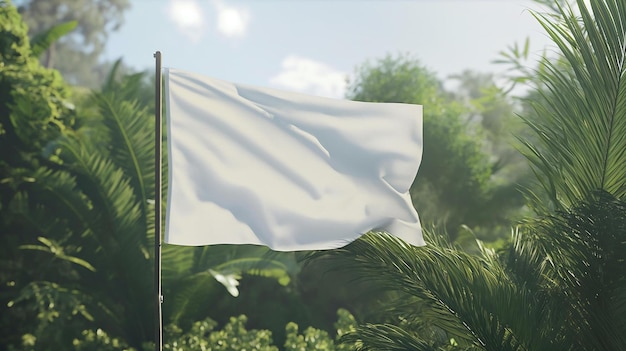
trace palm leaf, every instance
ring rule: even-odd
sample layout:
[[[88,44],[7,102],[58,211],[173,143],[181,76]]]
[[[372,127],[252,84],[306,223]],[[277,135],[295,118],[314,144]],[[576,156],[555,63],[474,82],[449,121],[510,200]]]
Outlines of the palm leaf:
[[[135,191],[137,197],[142,205],[142,213],[148,213],[147,205],[149,200],[154,200],[154,128],[150,121],[150,115],[146,107],[142,107],[137,101],[131,100],[124,96],[120,96],[114,93],[101,93],[93,95],[97,103],[112,144],[111,157],[123,170],[130,181],[130,185]]]
[[[122,63],[122,59],[120,58],[114,62],[105,79],[105,81],[101,88],[102,92],[113,92],[116,88],[120,88],[116,84],[116,78],[118,77]]]
[[[550,217],[543,228],[546,234],[542,240],[552,247],[560,247],[562,256],[567,260],[559,260],[548,276],[558,282],[560,288],[565,290],[567,294],[562,294],[567,301],[566,309],[570,310],[572,339],[577,341],[580,349],[584,348],[598,350],[611,350],[623,348],[626,344],[626,338],[620,331],[626,327],[626,319],[623,314],[616,313],[624,303],[623,296],[620,292],[625,283],[623,268],[626,261],[626,204],[605,192],[594,193],[594,199],[579,205],[570,210]]]
[[[254,245],[223,245],[199,247],[182,247],[166,245],[163,251],[163,280],[164,290],[169,302],[168,307],[168,316],[174,323],[183,320],[192,320],[201,316],[198,312],[203,310],[208,311],[218,293],[216,282],[221,283],[231,295],[238,296],[238,280],[244,275],[254,275],[264,277],[278,281],[282,286],[290,283],[295,262],[292,255],[283,253],[272,253],[268,248]]]
[[[91,216],[87,201],[83,193],[78,188],[75,176],[66,171],[52,169],[45,167],[40,167],[27,175],[34,180],[25,191],[16,195],[11,204],[16,214],[23,217],[40,235],[52,236],[60,240],[65,240],[67,235],[74,232],[81,232],[85,230],[82,224],[90,221]]]
[[[162,279],[165,286],[170,286],[174,281],[182,276],[188,275],[192,270],[194,259],[194,254],[197,249],[196,247],[167,245],[163,245],[162,250]]]
[[[407,331],[397,326],[390,324],[367,324],[356,328],[356,332],[346,334],[341,338],[341,342],[355,345],[355,351],[373,351],[377,350],[400,351],[437,351],[442,349],[435,347],[424,341]]]
[[[90,261],[96,269],[96,274],[83,276],[83,288],[113,311],[117,322],[101,321],[112,335],[121,336],[134,345],[138,345],[150,335],[149,326],[151,322],[151,304],[146,304],[150,299],[152,288],[152,268],[146,233],[146,222],[142,220],[142,210],[130,181],[123,169],[116,166],[106,153],[99,151],[98,146],[82,142],[71,136],[59,142],[66,165],[76,175],[77,183],[88,200],[90,209],[90,217],[85,224],[90,234],[81,241],[90,256]]]
[[[103,226],[99,231],[106,234],[107,238],[111,238],[111,234],[117,234],[119,239],[137,237],[137,228],[140,217],[140,208],[129,180],[122,169],[118,168],[111,160],[101,155],[91,146],[80,143],[71,138],[67,138],[62,144],[68,161],[72,162],[71,166],[77,174],[77,178],[84,192],[93,203],[93,206],[99,209],[99,216],[106,221],[99,224]],[[145,231],[140,231],[141,235],[145,242]]]
[[[565,5],[559,7],[562,15],[562,21],[556,21],[553,16],[535,14],[537,18],[559,49],[563,59],[554,61],[547,59],[541,65],[545,68],[539,72],[539,78],[546,88],[540,92],[544,98],[542,102],[533,104],[539,118],[527,120],[539,138],[539,145],[526,144],[530,151],[527,155],[539,175],[545,177],[544,188],[557,208],[566,208],[589,197],[596,189],[603,189],[619,197],[626,195],[626,184],[623,180],[626,160],[626,58],[624,54],[626,43],[626,5],[621,0],[603,0],[590,2],[590,9],[583,0],[578,0],[580,18],[576,16],[573,9]]]
[[[253,256],[251,257],[243,257],[235,259],[231,259],[213,268],[214,271],[228,274],[232,274],[240,276],[244,274],[260,276],[274,279],[280,284],[284,286],[288,285],[291,280],[287,265],[282,262],[277,260],[273,260],[260,256]]]
[[[397,291],[424,301],[429,308],[421,310],[421,316],[436,326],[479,348],[487,350],[518,350],[529,349],[529,340],[536,339],[538,345],[542,338],[538,325],[545,322],[541,310],[536,308],[535,297],[530,291],[521,289],[511,280],[493,252],[485,249],[481,256],[473,256],[430,238],[431,245],[424,248],[412,247],[390,236],[377,234],[367,236],[341,249],[313,254],[315,258],[325,257],[335,260],[337,269],[350,272],[358,277],[389,291]]]
[[[36,35],[30,40],[31,44],[31,52],[34,57],[38,57],[50,47],[53,43],[59,39],[72,31],[77,27],[78,23],[77,21],[70,21],[68,22],[62,23],[54,26],[47,30]]]
[[[44,237],[39,237],[38,240],[44,245],[21,245],[19,249],[24,249],[31,250],[40,251],[48,253],[59,259],[67,261],[87,269],[93,272],[95,269],[90,263],[80,258],[66,254],[64,247],[60,245],[54,240],[49,239]]]
[[[246,274],[256,275],[275,278],[283,285],[287,285],[290,280],[290,275],[294,275],[299,271],[299,266],[293,253],[272,251],[268,248],[264,246],[252,245],[216,245],[200,247],[197,250],[192,271],[202,271],[210,268],[215,270],[229,273]]]
[[[561,56],[555,61],[544,60],[539,74],[541,99],[533,103],[537,116],[526,120],[537,135],[539,142],[527,141],[527,154],[547,195],[557,212],[537,220],[523,238],[516,238],[512,252],[508,256],[508,265],[514,274],[541,296],[540,300],[550,304],[554,329],[552,338],[557,342],[567,342],[572,350],[612,350],[625,348],[626,342],[621,332],[626,324],[623,314],[624,258],[622,253],[625,239],[623,198],[626,194],[625,170],[626,160],[626,3],[619,0],[601,0],[589,2],[577,0],[578,12],[567,5],[556,6],[561,16],[535,15],[558,47]]]
[[[216,300],[218,283],[210,272],[204,272],[182,276],[175,280],[169,282],[167,290],[168,308],[169,312],[167,318],[171,323],[179,324],[181,320],[196,320],[201,316],[205,316],[209,314],[212,300]]]

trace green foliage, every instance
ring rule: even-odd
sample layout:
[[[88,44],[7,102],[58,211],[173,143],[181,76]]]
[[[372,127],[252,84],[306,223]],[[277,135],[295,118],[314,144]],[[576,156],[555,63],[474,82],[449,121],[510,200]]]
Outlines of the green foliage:
[[[26,301],[31,301],[30,307],[37,313],[31,317],[37,322],[29,321],[30,333],[14,335],[14,337],[21,338],[22,349],[29,350],[40,350],[42,345],[61,344],[65,338],[72,336],[72,330],[83,327],[82,320],[93,320],[85,305],[85,296],[80,291],[68,289],[51,282],[40,281],[31,283],[22,289],[17,299],[11,301],[6,305],[11,308]],[[21,330],[13,324],[10,330],[14,333]],[[7,346],[19,344],[16,340]],[[16,316],[16,312],[12,310],[10,316]]]
[[[0,69],[1,121],[4,132],[0,137],[0,149],[3,155],[0,165],[2,251],[2,344],[17,345],[23,343],[22,336],[38,350],[51,350],[69,347],[84,329],[98,330],[136,349],[153,337],[153,291],[154,185],[153,84],[143,73],[117,78],[117,70],[113,71],[102,90],[82,98],[76,110],[70,110],[65,100],[68,90],[57,72],[41,67],[30,48],[25,28],[13,6],[0,6],[3,65]],[[214,279],[249,274],[267,277],[288,284],[290,279],[287,269],[293,268],[292,258],[279,260],[265,255],[269,250],[261,248],[181,248],[168,246],[163,249],[165,295],[169,298],[167,316],[185,324],[201,312],[200,318],[206,317],[211,295],[224,290]]]
[[[285,351],[323,350],[334,350],[334,345],[333,341],[329,336],[327,332],[315,329],[310,327],[304,330],[304,334],[300,335],[298,333],[298,326],[294,323],[289,323],[286,327],[287,335],[287,339],[285,343]]]
[[[134,351],[135,349],[130,347],[122,340],[110,337],[106,332],[101,329],[96,329],[95,331],[91,330],[85,330],[83,331],[80,339],[73,339],[73,349],[77,351]]]
[[[626,3],[620,0],[600,0],[589,3],[579,0],[577,10],[557,4],[558,18],[551,15],[536,15],[563,54],[561,59],[542,61],[537,71],[535,114],[526,119],[537,135],[535,139],[527,140],[528,156],[543,187],[537,188],[534,207],[539,217],[527,221],[514,231],[511,244],[496,252],[478,244],[479,252],[471,255],[431,233],[427,237],[430,246],[421,248],[411,247],[391,236],[369,235],[339,250],[316,253],[313,257],[325,259],[396,298],[388,301],[385,319],[381,322],[362,325],[346,337],[362,350],[384,349],[391,350],[621,350],[626,348],[626,338],[623,333],[626,327],[626,276],[623,268],[626,261],[626,205],[624,193],[624,133],[626,90],[623,79],[626,75],[624,40],[626,36]],[[549,198],[552,206],[541,206],[540,198]]]
[[[536,290],[544,303],[546,328],[554,329],[552,344],[571,345],[568,349],[583,350],[618,350],[626,347],[626,338],[620,331],[626,327],[626,294],[626,277],[623,268],[626,257],[626,203],[603,191],[591,194],[591,199],[577,204],[568,210],[560,211],[537,220],[531,227],[515,236],[513,244],[504,254],[507,266],[518,280],[517,284]]]
[[[2,23],[2,37],[0,49],[3,66],[8,63],[25,62],[28,57],[29,49],[28,38],[26,34],[27,29],[25,25],[21,20],[20,15],[8,0],[2,0],[0,3]]]
[[[101,56],[110,32],[118,29],[123,24],[123,14],[130,6],[130,2],[126,0],[84,0],[76,1],[54,0],[13,0],[20,11],[29,29],[29,35],[36,37],[50,29],[69,22],[76,22],[75,29],[70,36],[64,36],[45,48],[41,61],[44,66],[58,69],[63,75],[66,80],[72,84],[82,85],[93,89],[98,88],[108,68],[106,64],[100,64]]]
[[[189,331],[185,333],[175,325],[171,325],[166,328],[166,338],[163,349],[175,351],[182,350],[215,350],[230,351],[253,350],[278,351],[280,349],[273,345],[272,334],[269,330],[246,330],[247,316],[241,315],[237,317],[231,317],[221,330],[216,331],[217,323],[210,319],[194,322]],[[285,328],[287,335],[283,350],[288,351],[311,351],[315,350],[334,351],[346,351],[350,349],[348,344],[336,344],[338,338],[348,331],[354,329],[355,321],[351,314],[345,310],[338,310],[338,320],[336,324],[337,332],[337,340],[329,335],[328,332],[310,327],[305,330],[303,334],[299,334],[298,325],[292,322],[288,323]]]
[[[403,243],[390,236],[378,234],[368,236],[344,248],[324,255],[339,258],[336,264],[354,273],[361,279],[367,279],[377,287],[396,292],[398,297],[389,305],[397,305],[389,311],[393,317],[389,323],[360,326],[357,330],[356,336],[349,339],[363,343],[363,350],[375,348],[400,349],[438,349],[435,343],[423,340],[421,335],[430,335],[434,328],[445,331],[449,337],[453,337],[463,346],[480,346],[484,344],[495,345],[492,349],[503,350],[512,349],[518,341],[514,339],[502,340],[502,336],[514,321],[524,326],[524,316],[527,312],[528,301],[513,300],[510,291],[515,290],[491,251],[485,249],[480,256],[465,253],[433,236],[429,236],[430,245],[424,248],[416,248]]]
[[[626,204],[605,193],[600,193],[590,202],[582,203],[569,211],[555,214],[515,234],[513,245],[500,255],[483,247],[479,255],[466,253],[435,236],[428,236],[429,246],[418,248],[407,245],[393,237],[380,234],[367,236],[342,249],[318,253],[317,257],[332,259],[336,266],[350,272],[380,289],[396,293],[396,299],[387,301],[388,322],[361,325],[344,338],[364,350],[386,349],[395,350],[413,349],[418,350],[472,349],[481,350],[620,350],[626,343],[620,331],[626,324],[624,316],[626,278],[623,272],[626,248]],[[452,338],[456,346],[449,344]]]
[[[226,351],[258,350],[265,351],[312,351],[316,350],[325,351],[347,351],[353,348],[348,343],[336,344],[339,337],[349,330],[354,330],[355,320],[347,310],[338,310],[337,337],[333,338],[327,332],[310,327],[305,330],[303,334],[298,334],[298,325],[291,322],[286,325],[287,339],[283,349],[273,345],[272,334],[269,330],[246,330],[247,318],[244,314],[237,317],[231,317],[221,330],[216,330],[218,324],[210,318],[194,322],[187,331],[183,331],[179,326],[172,324],[166,326],[163,350],[168,351],[201,351],[205,350]],[[138,349],[130,347],[122,340],[110,336],[104,331],[100,329],[94,330],[84,330],[79,338],[73,340],[73,346],[75,350],[110,351],[132,351]],[[145,343],[140,349],[147,351],[155,349],[153,344]],[[24,350],[30,349],[27,344],[28,340],[24,340]]]
[[[62,332],[73,312],[80,309],[79,298],[71,293],[72,289],[63,289],[42,279],[52,262],[58,262],[58,275],[73,275],[70,261],[76,259],[74,247],[67,247],[59,252],[59,241],[46,239],[43,233],[47,230],[59,230],[59,240],[62,241],[64,224],[62,219],[54,218],[57,208],[40,206],[31,202],[33,198],[45,197],[51,193],[40,193],[37,189],[45,189],[55,184],[62,189],[73,182],[66,173],[54,171],[58,164],[58,157],[53,143],[74,124],[74,113],[67,101],[69,90],[57,72],[41,67],[32,53],[25,26],[15,8],[7,1],[0,1],[0,155],[0,232],[0,253],[2,269],[0,275],[0,344],[7,345],[21,342],[20,337],[28,330],[34,333],[24,339],[29,342],[54,336],[34,326],[33,320],[38,320],[44,325],[55,324]],[[39,237],[51,256],[45,258],[41,255],[20,254],[19,246],[23,244],[34,244]],[[27,306],[19,302],[20,296],[29,298],[33,303]],[[34,276],[42,280],[42,284],[32,283]],[[43,216],[55,220],[39,221]],[[42,307],[48,307],[49,311],[45,312]]]
[[[624,201],[624,127],[625,104],[623,39],[626,35],[626,4],[616,0],[598,0],[587,11],[580,0],[580,19],[568,7],[559,7],[562,19],[537,15],[564,54],[560,59],[543,61],[539,68],[534,117],[526,118],[538,136],[527,141],[536,174],[544,186],[537,198],[551,198],[553,211],[534,204],[540,216],[515,231],[510,245],[496,252],[477,242],[470,253],[430,233],[426,248],[413,248],[385,235],[371,235],[344,248],[316,254],[359,282],[344,282],[360,300],[381,298],[383,318],[357,327],[354,318],[342,310],[336,329],[342,345],[325,330],[288,324],[283,339],[273,326],[285,326],[284,316],[311,317],[292,293],[293,274],[299,271],[292,255],[281,256],[258,247],[163,247],[166,320],[175,324],[166,331],[167,349],[278,350],[273,341],[285,339],[285,350],[374,350],[624,350],[626,283],[623,270],[626,248],[626,205]],[[15,8],[0,0],[0,153],[0,223],[1,235],[0,342],[10,348],[49,350],[68,348],[96,350],[149,349],[152,336],[152,257],[154,185],[150,83],[144,74],[118,78],[114,69],[100,92],[91,95],[74,111],[66,101],[69,92],[58,73],[39,67]],[[492,224],[502,206],[493,182],[498,164],[489,160],[479,137],[487,136],[496,154],[501,119],[508,108],[497,91],[466,85],[467,101],[444,92],[436,78],[413,60],[401,57],[363,66],[351,88],[352,98],[373,101],[417,102],[425,105],[424,161],[412,192],[420,213],[427,222],[447,217],[450,229],[468,225],[461,238],[467,241],[473,229]],[[225,307],[255,306],[251,316],[223,320]],[[296,283],[316,285],[321,275],[309,272]],[[232,292],[243,292],[235,302],[216,279]],[[313,293],[302,297],[318,303],[327,301]],[[468,123],[472,113],[481,115],[481,125]],[[331,283],[324,293],[337,293],[340,284]],[[377,294],[367,295],[363,287],[375,288]],[[271,323],[273,333],[258,324]],[[214,312],[216,321],[202,319]]]
[[[176,341],[164,343],[164,350],[180,351],[185,350],[205,350],[209,349],[219,351],[237,351],[249,349],[253,350],[270,351],[278,351],[277,347],[272,345],[271,331],[263,330],[246,330],[245,326],[247,319],[244,315],[237,317],[232,317],[222,330],[218,331],[213,331],[217,323],[210,320],[206,320],[194,323],[191,329],[188,333],[181,335],[176,335],[176,333],[172,333]]]
[[[95,271],[95,268],[88,262],[82,259],[72,256],[67,255],[63,246],[53,240],[39,236],[38,240],[44,245],[21,245],[19,249],[36,250],[48,253],[54,255],[57,259],[65,260],[72,263],[83,267],[91,271]]]
[[[0,7],[0,59],[2,63],[0,67],[0,99],[3,103],[0,107],[2,138],[0,145],[6,158],[2,161],[14,159],[19,156],[17,149],[24,149],[35,152],[44,148],[47,142],[56,137],[67,124],[71,125],[73,117],[65,103],[69,93],[68,89],[58,73],[40,66],[32,54],[25,27],[14,7],[7,3]]]
[[[445,109],[458,109],[460,106],[449,106],[442,104],[445,100],[442,87],[435,74],[429,71],[416,60],[407,55],[400,55],[396,57],[388,56],[374,63],[368,62],[356,68],[354,80],[349,85],[347,95],[350,99],[361,101],[405,103],[416,103],[426,105],[434,114]]]
[[[537,117],[527,119],[527,123],[534,129],[539,142],[527,143],[527,154],[533,165],[544,191],[549,197],[553,208],[562,209],[587,198],[597,189],[603,189],[620,198],[626,195],[626,184],[623,177],[626,160],[626,91],[624,47],[626,5],[619,1],[593,1],[589,7],[579,0],[580,19],[569,6],[560,8],[563,17],[558,21],[545,15],[537,15],[538,19],[560,50],[564,59],[555,63],[548,60],[542,62],[543,69],[539,71],[538,78],[546,87],[539,91],[543,99],[533,105]]]
[[[353,316],[346,309],[339,309],[337,312],[338,319],[334,326],[337,333],[334,338],[329,335],[328,332],[310,327],[306,328],[303,334],[298,334],[298,325],[294,323],[287,324],[286,329],[287,336],[284,345],[284,351],[305,351],[314,350],[337,351],[348,351],[353,349],[353,343],[343,341],[342,337],[347,334],[355,330],[356,322]]]
[[[407,56],[387,57],[374,63],[366,63],[357,69],[355,79],[348,88],[348,98],[361,101],[414,103],[423,105],[423,158],[411,191],[414,204],[423,222],[440,224],[452,237],[456,237],[463,224],[479,232],[487,228],[508,223],[509,212],[521,206],[521,197],[516,196],[515,178],[495,181],[494,172],[498,165],[490,160],[490,155],[484,151],[488,143],[483,142],[485,129],[477,124],[469,125],[465,119],[477,110],[476,106],[472,107],[465,101],[446,92],[434,74],[420,65],[419,61]],[[496,99],[481,101],[484,125],[490,123],[493,134],[500,133],[495,126],[500,120],[504,120],[511,111],[502,110],[502,106],[487,108],[488,104],[495,104]],[[472,100],[486,96],[481,90]],[[469,79],[463,81],[469,84]]]
[[[41,54],[48,50],[51,45],[62,37],[69,33],[75,29],[78,23],[77,21],[69,21],[71,22],[62,23],[54,26],[42,32],[38,33],[31,39],[32,53],[35,57],[40,57]]]

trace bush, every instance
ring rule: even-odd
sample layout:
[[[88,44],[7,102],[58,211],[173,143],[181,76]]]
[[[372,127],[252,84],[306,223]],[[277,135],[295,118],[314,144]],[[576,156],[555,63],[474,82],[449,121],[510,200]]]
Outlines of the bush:
[[[186,333],[175,325],[169,325],[164,329],[165,339],[163,351],[242,351],[246,350],[265,351],[279,351],[279,347],[273,345],[272,334],[270,330],[246,330],[247,317],[243,315],[236,317],[231,317],[221,330],[215,330],[217,323],[209,318],[195,322]],[[354,330],[356,322],[353,316],[346,310],[340,309],[337,313],[338,319],[335,324],[336,334],[334,338],[330,336],[328,332],[310,327],[306,328],[302,334],[298,334],[299,328],[296,323],[291,322],[286,325],[286,339],[283,351],[347,351],[351,349],[351,344],[340,343],[339,339],[347,333]],[[81,339],[75,339],[73,343],[74,349],[78,351],[136,351],[123,341],[116,338],[111,338],[104,330],[84,330]],[[143,347],[145,351],[152,351],[155,345],[147,344]],[[25,342],[24,350],[29,349]]]

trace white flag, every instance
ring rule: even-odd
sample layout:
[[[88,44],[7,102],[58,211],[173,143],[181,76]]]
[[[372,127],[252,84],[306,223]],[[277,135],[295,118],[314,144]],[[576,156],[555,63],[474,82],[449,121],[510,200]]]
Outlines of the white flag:
[[[318,250],[342,247],[370,230],[386,231],[413,245],[424,245],[419,219],[410,199],[409,189],[417,172],[422,156],[422,105],[367,103],[325,98],[230,83],[175,69],[165,69],[165,88],[168,134],[169,186],[166,216],[165,242],[178,245],[251,244],[264,245],[279,251]]]

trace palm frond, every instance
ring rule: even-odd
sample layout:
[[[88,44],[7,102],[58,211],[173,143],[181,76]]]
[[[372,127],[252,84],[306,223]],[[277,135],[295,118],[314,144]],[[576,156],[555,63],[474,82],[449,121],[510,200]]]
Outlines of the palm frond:
[[[340,341],[350,344],[355,344],[355,351],[374,351],[378,350],[397,351],[438,351],[443,350],[426,342],[400,327],[390,324],[367,324],[357,327],[355,332],[351,332],[341,337]]]
[[[181,277],[189,274],[192,270],[195,252],[198,249],[195,247],[185,246],[163,245],[162,250],[162,279],[164,283],[164,286],[170,286],[172,282]]]
[[[93,272],[95,269],[91,264],[83,259],[70,255],[66,253],[64,247],[58,243],[54,240],[43,237],[39,237],[38,240],[44,245],[36,245],[32,244],[22,245],[18,248],[22,249],[40,251],[53,255],[56,258],[67,261],[87,269]]]
[[[147,108],[141,106],[138,102],[113,93],[99,93],[94,95],[112,144],[116,146],[111,149],[111,158],[123,169],[143,208],[142,213],[148,212],[147,205],[148,201],[154,199],[154,129]]]
[[[120,58],[114,62],[108,73],[104,83],[101,88],[102,92],[110,92],[115,91],[116,87],[116,80],[120,72],[120,70],[122,63],[122,59]]]
[[[388,291],[397,291],[424,301],[429,308],[422,310],[422,316],[434,325],[466,340],[477,347],[487,350],[520,350],[529,348],[528,341],[542,338],[536,324],[543,322],[542,311],[536,308],[533,294],[526,290],[520,290],[508,276],[494,253],[487,250],[480,256],[474,256],[453,248],[449,245],[440,245],[430,238],[432,245],[422,248],[415,248],[390,236],[377,234],[366,236],[342,249],[316,253],[313,258],[323,257],[335,260],[335,268],[349,272]]]
[[[271,260],[261,257],[243,257],[241,258],[229,260],[213,268],[216,271],[229,274],[235,274],[240,275],[244,274],[255,275],[274,279],[284,286],[288,285],[291,280],[291,278],[288,273],[288,267],[283,263],[276,260]]]
[[[112,309],[116,318],[125,313],[132,313],[124,318],[122,325],[106,324],[112,334],[121,336],[133,344],[140,344],[151,332],[145,328],[150,325],[151,307],[144,302],[150,299],[152,288],[152,267],[146,233],[147,224],[142,219],[142,210],[128,176],[108,156],[97,149],[98,145],[88,144],[69,135],[59,143],[66,166],[75,174],[78,185],[89,203],[89,218],[83,224],[91,234],[80,240],[86,251],[90,253],[89,261],[96,269],[96,274],[83,276],[83,288],[99,300],[106,301],[105,305]]]
[[[626,46],[626,7],[621,0],[602,0],[590,2],[590,9],[583,0],[578,0],[579,18],[568,5],[559,6],[562,21],[556,21],[554,16],[534,14],[558,48],[563,60],[546,60],[541,64],[544,69],[538,72],[540,81],[545,84],[545,90],[540,91],[544,98],[541,104],[535,102],[534,107],[539,117],[527,120],[536,133],[540,141],[539,145],[530,145],[527,154],[539,175],[545,177],[544,187],[557,208],[565,208],[590,197],[595,189],[603,189],[619,197],[626,195],[626,184],[623,180],[626,156],[626,58],[624,54]]]
[[[167,288],[168,292],[167,297],[169,306],[167,319],[173,323],[178,325],[183,319],[194,320],[203,315],[206,316],[210,311],[212,298],[215,299],[218,283],[208,270],[207,271],[191,275],[182,276],[175,280],[169,282],[168,287],[175,287],[175,289]]]
[[[37,34],[30,40],[31,44],[31,52],[34,57],[38,57],[44,52],[56,41],[67,34],[74,30],[78,26],[78,21],[74,20],[56,25],[45,31]]]
[[[89,222],[91,216],[87,200],[82,192],[78,189],[76,178],[68,172],[44,167],[40,167],[27,175],[34,181],[27,187],[23,187],[24,191],[16,195],[11,204],[13,212],[23,218],[37,231],[38,235],[49,236],[53,235],[56,239],[64,240],[69,233],[76,232],[82,232],[84,228],[81,223]]]
[[[626,319],[623,314],[616,313],[624,303],[623,296],[620,292],[625,283],[623,270],[626,259],[626,203],[617,199],[607,192],[596,192],[592,200],[578,205],[572,209],[550,217],[540,228],[545,234],[541,238],[548,252],[558,255],[556,265],[546,272],[546,277],[555,281],[563,292],[560,297],[566,300],[565,308],[571,316],[570,321],[573,340],[577,340],[578,345],[592,345],[589,349],[610,350],[623,348],[626,343],[626,337],[620,332],[626,324]]]
[[[272,251],[268,248],[264,246],[254,245],[212,245],[197,248],[193,267],[192,271],[196,272],[205,270],[209,268],[222,271],[228,271],[232,270],[242,274],[248,274],[268,276],[289,280],[289,275],[296,273],[299,268],[295,257],[293,253]],[[276,272],[277,276],[269,272],[278,270],[283,273]]]
[[[142,225],[140,210],[140,205],[131,186],[130,181],[122,169],[118,168],[112,161],[95,150],[92,145],[81,143],[71,137],[67,137],[60,144],[63,148],[68,166],[72,168],[83,191],[94,207],[99,209],[98,217],[103,220],[99,224],[99,233],[103,234],[101,244],[106,247],[105,241],[111,243],[112,235],[117,235],[117,239],[124,241],[114,244],[118,248],[123,244],[130,244],[126,240],[133,238],[142,238],[141,241],[145,242],[145,230],[140,229]]]
[[[221,283],[233,297],[239,295],[236,286],[240,278],[245,275],[255,275],[274,280],[284,286],[291,282],[292,264],[295,265],[293,256],[287,253],[271,254],[269,248],[253,245],[222,245],[198,247],[180,247],[166,244],[163,251],[163,281],[172,312],[171,317],[173,321],[193,319],[198,313],[197,306],[211,306],[210,295],[215,295],[216,282]]]

